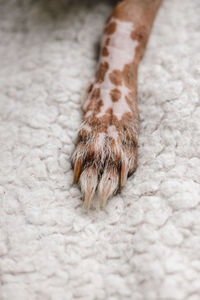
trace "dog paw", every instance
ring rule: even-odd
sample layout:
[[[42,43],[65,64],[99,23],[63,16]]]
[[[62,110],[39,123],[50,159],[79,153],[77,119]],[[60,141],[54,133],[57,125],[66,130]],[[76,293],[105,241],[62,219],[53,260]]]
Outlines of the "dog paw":
[[[74,182],[79,183],[84,196],[84,202],[85,208],[89,209],[90,205],[95,193],[97,193],[100,203],[100,208],[103,209],[109,197],[110,197],[119,191],[125,184],[128,176],[132,174],[135,170],[137,165],[137,144],[138,120],[132,113],[125,113],[120,120],[113,114],[112,109],[102,116],[98,117],[94,114],[86,117],[79,131],[75,150],[72,157],[72,162],[74,169]]]

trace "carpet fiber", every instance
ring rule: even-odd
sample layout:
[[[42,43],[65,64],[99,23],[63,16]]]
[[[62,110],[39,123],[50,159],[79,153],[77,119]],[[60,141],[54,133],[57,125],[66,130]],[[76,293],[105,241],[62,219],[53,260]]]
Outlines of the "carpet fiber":
[[[81,123],[80,103],[82,94],[96,67],[98,42],[104,22],[111,10],[111,5],[105,1],[74,0],[67,6],[64,0],[55,1],[35,0],[0,0],[0,224],[0,300],[68,300],[72,299],[91,300],[200,300],[200,294],[200,80],[200,39],[200,7],[199,0],[165,0],[157,18],[139,74],[139,93],[138,98],[141,118],[139,148],[139,165],[135,174],[130,178],[122,192],[110,200],[104,212],[98,211],[97,200],[89,212],[85,213],[82,207],[81,192],[72,183],[73,174],[70,163],[70,157],[73,150],[76,133]]]

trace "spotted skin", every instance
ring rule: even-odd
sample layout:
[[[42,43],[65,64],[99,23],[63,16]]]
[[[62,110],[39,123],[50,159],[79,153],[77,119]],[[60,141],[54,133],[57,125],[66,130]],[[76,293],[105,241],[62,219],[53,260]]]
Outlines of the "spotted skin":
[[[139,114],[137,106],[137,73],[139,62],[143,55],[144,51],[156,13],[161,3],[161,0],[125,0],[116,6],[113,12],[106,22],[103,32],[101,46],[101,53],[94,82],[87,88],[87,96],[83,105],[83,109],[84,121],[79,131],[75,150],[72,157],[72,161],[74,168],[74,182],[79,183],[84,196],[84,203],[87,210],[95,193],[97,193],[100,201],[100,208],[104,208],[108,198],[121,189],[125,184],[128,176],[136,170],[137,164],[137,152],[139,120]]]

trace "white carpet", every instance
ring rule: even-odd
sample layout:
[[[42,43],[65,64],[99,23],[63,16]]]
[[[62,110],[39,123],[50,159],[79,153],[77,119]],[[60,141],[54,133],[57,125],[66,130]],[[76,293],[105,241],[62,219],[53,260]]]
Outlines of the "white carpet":
[[[73,149],[73,141],[81,121],[80,103],[81,95],[96,67],[96,47],[104,21],[111,9],[109,4],[94,1],[91,7],[83,0],[75,1],[68,7],[61,1],[0,0],[0,196],[0,294],[0,300],[68,300],[72,299],[91,300],[200,300],[200,100],[200,17],[200,0],[165,0],[155,24],[145,57],[140,68],[139,87],[139,104],[141,118],[139,156],[139,166],[135,175],[130,178],[122,193],[110,200],[104,212],[100,212],[94,208],[87,214],[82,209],[81,194],[77,186],[72,185],[72,172],[69,159]]]

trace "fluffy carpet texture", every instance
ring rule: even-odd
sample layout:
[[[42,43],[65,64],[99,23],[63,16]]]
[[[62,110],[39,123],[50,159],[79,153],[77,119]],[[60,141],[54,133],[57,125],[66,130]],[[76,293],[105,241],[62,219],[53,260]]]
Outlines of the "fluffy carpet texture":
[[[99,300],[119,300],[123,299],[144,300],[200,300],[200,107],[199,103],[200,81],[200,39],[200,5],[199,0],[165,0],[155,23],[145,56],[140,67],[138,98],[141,118],[139,148],[139,165],[137,171],[128,181],[122,192],[110,200],[105,211],[98,211],[97,200],[88,214],[83,211],[80,189],[72,184],[73,174],[70,163],[70,157],[74,147],[74,139],[81,122],[80,102],[83,91],[95,71],[97,60],[97,46],[104,22],[112,8],[110,3],[88,0],[73,1],[68,5],[63,1],[0,0],[0,172],[0,300],[68,300],[72,299]]]

